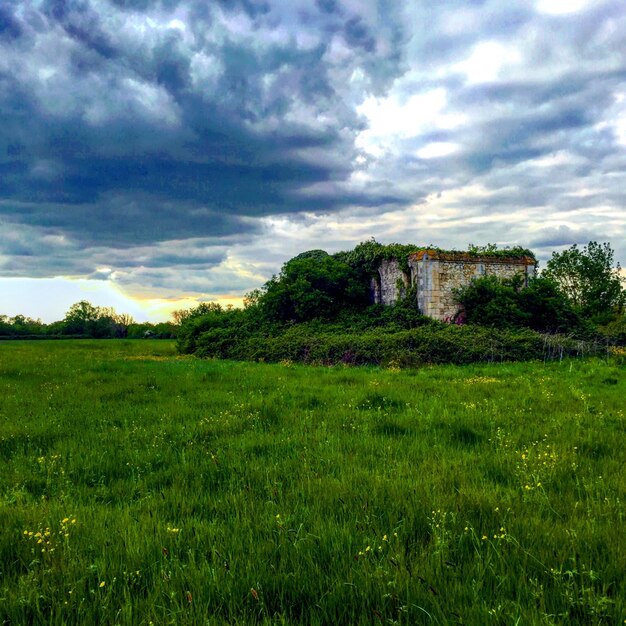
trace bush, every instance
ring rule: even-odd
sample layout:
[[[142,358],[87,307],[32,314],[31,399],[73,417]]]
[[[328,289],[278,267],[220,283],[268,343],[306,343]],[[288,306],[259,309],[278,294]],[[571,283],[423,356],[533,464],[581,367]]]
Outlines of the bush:
[[[503,280],[493,276],[486,276],[473,280],[468,286],[455,291],[455,297],[462,307],[467,322],[497,328],[528,328],[544,333],[572,333],[582,336],[588,335],[588,328],[570,304],[560,293],[555,283],[543,278],[532,278],[527,287],[523,287],[522,276]]]
[[[443,363],[464,364],[475,362],[514,361],[561,358],[567,356],[602,353],[603,347],[562,336],[544,336],[531,330],[498,330],[468,326],[463,327],[435,324],[397,332],[389,332],[384,329],[373,329],[363,333],[346,332],[340,333],[306,324],[286,327],[283,332],[273,336],[254,335],[237,328],[216,328],[200,333],[196,341],[195,354],[199,356],[244,360],[261,360],[275,362],[284,360],[312,364],[388,365],[413,366],[430,363]]]

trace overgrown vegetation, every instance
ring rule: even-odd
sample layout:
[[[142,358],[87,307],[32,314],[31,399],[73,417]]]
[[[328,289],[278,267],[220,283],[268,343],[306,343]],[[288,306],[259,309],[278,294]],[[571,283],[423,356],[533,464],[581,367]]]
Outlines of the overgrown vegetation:
[[[457,291],[456,297],[461,309],[461,313],[466,323],[505,329],[528,328],[543,333],[566,333],[581,337],[593,335],[593,329],[562,294],[555,283],[543,277],[530,279],[527,287],[523,283],[523,277],[518,276],[508,279],[499,279],[494,276],[485,276],[476,279],[469,285]]]
[[[417,310],[415,284],[402,291],[406,296],[393,306],[371,305],[369,292],[370,282],[383,260],[395,259],[407,273],[409,255],[423,248],[398,244],[384,245],[372,240],[360,244],[353,250],[330,255],[322,250],[304,252],[286,263],[279,274],[248,296],[244,310],[224,310],[218,305],[203,305],[189,312],[178,332],[179,351],[205,357],[277,361],[287,359],[310,363],[400,364],[413,366],[422,363],[465,363],[484,360],[524,360],[606,352],[607,343],[618,345],[624,334],[623,290],[594,309],[594,317],[549,274],[531,280],[527,286],[520,277],[503,280],[490,276],[480,278],[455,293],[461,310],[456,322],[465,326],[461,329],[426,318]],[[472,246],[465,256],[535,257],[525,248],[500,249],[490,244],[484,247]],[[612,265],[612,251],[604,245],[605,265]],[[557,267],[560,257],[554,255],[549,267]],[[599,311],[606,327],[597,325]],[[611,270],[612,286],[614,290],[615,271]],[[588,246],[598,256],[596,246]]]
[[[579,340],[559,335],[548,336],[524,329],[500,330],[471,325],[463,326],[429,323],[411,330],[392,330],[386,327],[356,329],[334,324],[307,323],[288,326],[272,335],[264,335],[230,324],[220,327],[214,325],[194,336],[192,345],[182,343],[189,335],[179,336],[179,345],[183,352],[193,352],[196,356],[229,359],[277,362],[284,360],[319,365],[345,364],[356,365],[379,365],[414,367],[427,363],[445,363],[464,364],[476,362],[492,362],[562,358],[566,356],[602,355],[608,353],[605,343]]]
[[[361,278],[369,278],[375,275],[382,260],[397,260],[402,270],[408,273],[409,269],[408,260],[409,255],[427,248],[418,246],[393,243],[392,244],[384,245],[376,241],[373,238],[368,241],[360,243],[353,250],[336,253],[335,257],[353,267],[357,272]]]
[[[494,244],[489,244],[482,246],[470,244],[467,251],[461,251],[450,249],[443,249],[433,245],[421,246],[394,243],[385,245],[378,242],[373,238],[357,245],[353,250],[336,253],[334,257],[346,263],[355,269],[362,276],[370,277],[375,275],[382,260],[397,260],[401,269],[408,273],[409,269],[409,255],[421,251],[429,251],[453,255],[462,254],[470,256],[484,256],[496,258],[527,257],[536,258],[531,250],[519,246],[500,248]]]
[[[620,265],[614,263],[614,253],[609,244],[590,243],[581,250],[575,245],[559,253],[553,253],[540,277],[532,279],[525,289],[521,279],[498,280],[493,277],[481,277],[457,292],[457,299],[462,307],[462,314],[468,322],[499,328],[528,327],[542,332],[557,333],[567,333],[581,337],[602,336],[620,341],[620,331],[625,325],[626,290],[623,285],[624,281],[620,273]]]
[[[418,369],[322,368],[177,358],[171,341],[4,342],[0,350],[0,623],[61,625],[332,624],[514,624],[593,625],[622,623],[626,610],[626,579],[624,403],[624,356],[548,363],[424,367]]]

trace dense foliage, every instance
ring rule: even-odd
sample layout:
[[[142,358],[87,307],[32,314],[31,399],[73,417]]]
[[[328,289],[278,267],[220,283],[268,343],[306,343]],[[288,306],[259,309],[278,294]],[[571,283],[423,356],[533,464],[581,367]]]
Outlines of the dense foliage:
[[[233,327],[213,328],[199,334],[192,345],[196,356],[273,362],[288,361],[321,365],[343,364],[348,365],[373,365],[413,367],[429,363],[445,363],[464,364],[478,362],[495,362],[561,358],[565,356],[606,355],[606,347],[602,344],[577,340],[557,335],[548,337],[527,329],[497,330],[476,326],[457,326],[434,322],[411,330],[390,330],[384,327],[360,330],[346,329],[338,325],[308,324],[292,325],[271,336],[249,333]]]
[[[544,333],[566,333],[583,334],[586,329],[584,322],[568,301],[563,297],[554,283],[544,278],[531,278],[527,287],[523,285],[523,278],[518,276],[508,279],[500,280],[493,276],[484,276],[474,280],[468,287],[457,290],[456,297],[462,308],[461,313],[467,323],[500,328],[528,328]]]
[[[9,317],[5,315],[0,315],[0,337],[21,337],[37,335],[45,333],[47,329],[46,325],[40,320],[36,320],[22,315],[17,315],[13,317]]]
[[[558,285],[561,292],[581,315],[603,322],[609,321],[617,313],[622,313],[626,302],[626,292],[620,272],[620,265],[614,263],[614,252],[608,243],[601,244],[592,241],[581,250],[576,244],[560,253],[553,253],[542,276]]]
[[[224,308],[217,303],[203,303],[193,309],[175,312],[173,324],[136,324],[129,316],[117,315],[113,309],[94,306],[84,300],[72,306],[63,320],[49,325],[20,316],[12,318],[0,317],[0,338],[20,337],[165,338],[177,336],[180,352],[223,358],[277,360],[294,358],[305,362],[408,363],[547,358],[556,355],[595,351],[594,343],[626,344],[624,309],[626,296],[610,245],[591,242],[581,251],[574,245],[568,250],[554,254],[543,274],[524,285],[520,277],[502,280],[492,276],[480,277],[455,293],[461,311],[454,322],[468,326],[463,332],[422,316],[417,308],[415,284],[401,290],[404,297],[391,307],[371,304],[370,285],[382,261],[395,259],[405,272],[409,272],[409,255],[420,250],[454,253],[436,248],[397,244],[384,245],[372,239],[350,250],[333,254],[317,249],[303,252],[284,264],[279,274],[273,277],[261,288],[247,294],[244,309]],[[520,247],[499,249],[496,245],[470,246],[463,256],[534,257],[531,251]],[[553,340],[561,347],[555,351],[545,341],[544,334],[566,335],[570,338]],[[483,332],[481,327],[498,329],[501,333]],[[578,340],[591,341],[582,349]]]
[[[331,319],[337,316],[341,311],[365,307],[368,302],[368,285],[360,280],[355,269],[347,263],[330,256],[307,256],[301,255],[284,264],[280,274],[266,283],[263,294],[257,302],[267,320],[301,322],[320,318]]]
[[[469,323],[500,328],[530,328],[543,333],[567,333],[575,336],[603,338],[614,345],[623,345],[626,320],[624,313],[626,294],[618,263],[614,268],[614,253],[609,244],[590,243],[581,250],[575,245],[564,251],[553,254],[540,278],[533,278],[525,288],[519,278],[501,280],[487,276],[476,279],[469,285],[456,291],[456,297],[461,307],[460,315]]]
[[[369,282],[383,260],[396,259],[407,272],[409,255],[423,248],[399,244],[383,245],[371,239],[360,244],[353,250],[330,255],[322,250],[304,252],[286,263],[279,274],[248,296],[244,310],[228,310],[216,305],[203,305],[186,313],[178,334],[179,351],[206,357],[278,361],[285,359],[303,362],[377,364],[396,362],[407,365],[428,362],[462,363],[483,360],[506,360],[545,358],[600,350],[599,344],[619,341],[621,328],[616,321],[610,332],[602,332],[565,295],[556,281],[550,278],[533,278],[526,287],[521,277],[502,280],[492,276],[481,277],[456,293],[461,313],[455,322],[468,325],[462,330],[421,316],[416,305],[415,286],[408,287],[404,298],[391,307],[369,304]],[[482,247],[470,246],[469,256],[534,256],[524,248],[499,248],[490,244]],[[544,334],[568,335],[547,341]]]

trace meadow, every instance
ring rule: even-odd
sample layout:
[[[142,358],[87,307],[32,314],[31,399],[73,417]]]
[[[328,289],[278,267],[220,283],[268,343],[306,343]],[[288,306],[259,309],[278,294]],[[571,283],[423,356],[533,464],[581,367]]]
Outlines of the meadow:
[[[477,624],[620,624],[626,622],[626,417],[626,381],[623,360],[601,359],[422,367],[416,369],[329,367],[206,360],[177,356],[171,341],[71,340],[0,343],[0,620],[4,624]]]

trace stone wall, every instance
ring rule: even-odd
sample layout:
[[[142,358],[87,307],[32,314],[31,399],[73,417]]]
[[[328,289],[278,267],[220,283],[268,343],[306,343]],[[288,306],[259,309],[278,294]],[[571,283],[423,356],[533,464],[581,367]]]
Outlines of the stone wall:
[[[387,305],[393,304],[404,296],[407,288],[410,282],[410,278],[401,268],[397,260],[394,259],[390,260],[383,260],[379,268],[378,272],[380,279],[378,300],[373,301]]]
[[[442,253],[435,251],[421,251],[408,257],[412,279],[417,285],[417,306],[424,315],[440,320],[452,320],[458,312],[458,306],[454,300],[453,290],[468,285],[473,278],[488,275],[492,275],[502,278],[509,278],[522,273],[527,284],[528,277],[535,274],[536,261],[530,257],[509,257],[475,256],[467,254]]]

